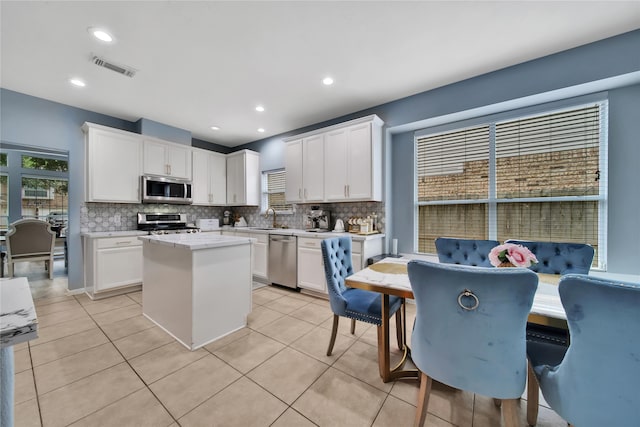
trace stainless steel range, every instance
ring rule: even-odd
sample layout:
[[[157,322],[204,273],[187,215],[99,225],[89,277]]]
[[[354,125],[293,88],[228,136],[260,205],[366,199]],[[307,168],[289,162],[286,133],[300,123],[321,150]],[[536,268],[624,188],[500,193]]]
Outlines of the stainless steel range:
[[[187,225],[187,214],[181,213],[147,213],[139,212],[137,215],[137,226],[138,230],[146,231],[150,234],[157,235],[183,233],[195,233],[200,232],[200,229],[194,226]]]

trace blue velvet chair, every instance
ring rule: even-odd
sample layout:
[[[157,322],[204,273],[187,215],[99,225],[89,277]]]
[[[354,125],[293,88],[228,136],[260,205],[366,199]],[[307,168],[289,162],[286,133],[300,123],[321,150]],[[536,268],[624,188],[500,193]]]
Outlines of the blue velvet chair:
[[[422,373],[415,425],[420,427],[425,422],[432,379],[454,387],[502,400],[502,414],[507,427],[518,425],[517,403],[524,390],[527,372],[526,342],[525,333],[527,320],[539,280],[536,274],[524,268],[489,268],[446,264],[415,260],[408,263],[408,271],[410,282],[416,300],[416,317],[412,338],[412,359]]]
[[[569,423],[581,427],[592,427],[610,426],[623,427],[640,425],[640,394],[637,389],[640,378],[640,314],[640,284],[617,282],[580,275],[567,275],[560,279],[559,289],[561,300],[566,312],[571,339],[568,349],[530,342],[527,346],[527,351],[541,390],[549,406]]]
[[[456,264],[477,266],[490,267],[492,266],[489,260],[488,255],[492,248],[501,244],[497,241],[491,240],[477,240],[454,238],[440,237],[435,240],[435,245],[439,260],[442,263]]]
[[[519,244],[529,248],[539,261],[528,268],[538,273],[562,275],[574,273],[577,274],[588,274],[594,257],[594,251],[593,247],[587,244],[555,242],[526,241],[510,239],[505,242]],[[530,366],[529,371],[529,379],[527,391],[527,395],[528,411],[527,417],[529,425],[535,425],[537,421],[538,400],[538,390],[533,371]],[[536,326],[539,332],[545,334],[546,327],[542,326]]]
[[[528,267],[533,271],[539,273],[563,275],[566,274],[588,274],[594,257],[594,251],[593,247],[587,244],[573,243],[548,242],[513,240],[514,239],[504,242],[519,244],[528,248],[538,258],[538,263]]]
[[[331,309],[334,313],[332,333],[326,356],[331,356],[337,333],[340,316],[352,319],[351,333],[355,333],[355,321],[357,320],[376,325],[380,327],[382,322],[381,307],[381,294],[376,292],[350,288],[345,285],[345,278],[354,273],[352,263],[352,245],[350,236],[322,240],[321,247]],[[403,349],[403,324],[400,309],[404,307],[404,299],[394,296],[389,296],[389,314],[396,316],[397,339],[399,348]]]

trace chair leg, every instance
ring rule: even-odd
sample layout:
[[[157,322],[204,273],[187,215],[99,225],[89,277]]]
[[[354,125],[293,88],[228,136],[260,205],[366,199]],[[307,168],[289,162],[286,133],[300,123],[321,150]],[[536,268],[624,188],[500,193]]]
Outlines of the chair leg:
[[[503,399],[502,402],[502,414],[504,421],[505,427],[518,427],[519,423],[519,419],[517,411],[518,403],[518,399]]]
[[[46,261],[48,273],[49,273],[49,279],[52,280],[53,278],[53,258],[52,258],[48,261]]]
[[[529,360],[527,363],[528,368],[527,369],[527,421],[528,425],[533,426],[537,425],[538,410],[539,400],[539,388],[536,377],[531,364]]]
[[[327,356],[331,356],[337,334],[339,320],[339,316],[334,314],[333,321],[333,325],[332,332],[329,345],[327,351]]]
[[[424,373],[421,373],[420,382],[420,387],[417,404],[416,415],[414,423],[414,427],[422,427],[425,423],[427,414],[428,402],[430,395],[431,388],[432,384],[432,379]]]
[[[355,333],[356,321],[355,319],[351,319],[351,334],[354,335]]]

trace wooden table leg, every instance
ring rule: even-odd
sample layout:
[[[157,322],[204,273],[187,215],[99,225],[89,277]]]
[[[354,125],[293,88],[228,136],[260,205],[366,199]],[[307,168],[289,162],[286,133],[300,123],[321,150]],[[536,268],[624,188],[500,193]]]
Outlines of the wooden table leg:
[[[382,380],[386,383],[399,378],[419,378],[419,371],[415,370],[403,370],[404,363],[409,355],[409,348],[406,342],[406,328],[403,332],[403,345],[401,350],[404,351],[403,357],[399,364],[392,371],[390,361],[390,341],[389,337],[390,331],[389,308],[389,294],[382,294],[381,309],[382,316],[381,323],[377,330],[378,334],[378,352],[379,370]],[[405,312],[402,312],[403,322],[405,322]],[[403,329],[406,327],[403,324]]]
[[[378,328],[378,355],[380,375],[384,383],[391,381],[390,372],[390,355],[389,332],[389,295],[385,294],[381,294],[382,299],[381,304],[381,316],[382,314],[381,324]]]

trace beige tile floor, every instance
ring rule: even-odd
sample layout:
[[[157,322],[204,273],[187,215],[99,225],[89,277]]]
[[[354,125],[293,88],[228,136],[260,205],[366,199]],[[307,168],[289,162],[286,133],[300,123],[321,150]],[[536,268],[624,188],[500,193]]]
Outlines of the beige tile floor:
[[[15,405],[16,426],[373,426],[412,426],[419,384],[414,379],[383,384],[378,375],[375,327],[359,322],[354,337],[348,332],[349,322],[343,319],[332,357],[325,355],[330,334],[332,314],[327,301],[276,287],[263,287],[253,291],[253,309],[247,327],[196,351],[189,351],[142,315],[141,292],[134,292],[94,302],[84,295],[67,296],[65,274],[55,270],[56,277],[51,282],[40,270],[27,275],[32,284],[39,324],[39,338],[15,347],[16,376]],[[488,427],[501,425],[500,411],[490,398],[436,384],[430,403],[426,425],[435,427],[456,426]],[[541,405],[538,426],[567,426],[553,411]],[[525,395],[520,404],[522,425],[525,426]],[[411,323],[415,311],[410,304],[408,310]]]

